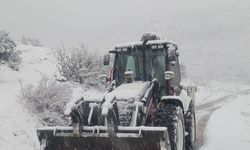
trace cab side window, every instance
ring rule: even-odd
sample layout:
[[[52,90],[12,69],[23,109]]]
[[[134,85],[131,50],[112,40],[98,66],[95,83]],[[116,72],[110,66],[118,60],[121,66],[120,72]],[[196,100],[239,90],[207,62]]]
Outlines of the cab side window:
[[[133,71],[135,78],[137,76],[136,73],[137,73],[136,70],[135,60],[133,56],[128,56],[127,60],[126,71]]]

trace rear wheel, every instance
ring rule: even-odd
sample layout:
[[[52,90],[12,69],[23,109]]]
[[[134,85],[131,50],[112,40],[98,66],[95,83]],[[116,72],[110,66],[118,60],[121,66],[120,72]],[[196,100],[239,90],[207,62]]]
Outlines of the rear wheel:
[[[155,114],[154,125],[154,126],[158,126],[167,127],[169,135],[171,148],[173,150],[184,150],[185,144],[185,131],[183,113],[182,108],[178,106],[171,104],[167,104],[165,105],[164,103],[160,105]]]

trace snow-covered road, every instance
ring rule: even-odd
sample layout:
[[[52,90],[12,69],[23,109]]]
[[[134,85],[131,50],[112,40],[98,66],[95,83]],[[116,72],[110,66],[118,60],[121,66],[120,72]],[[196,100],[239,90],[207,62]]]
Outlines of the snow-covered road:
[[[250,148],[250,108],[249,110],[250,104],[250,95],[238,95],[232,102],[228,103],[227,104],[216,111],[214,113],[209,121],[207,125],[207,129],[205,133],[207,141],[201,149],[202,150],[215,150],[213,149],[233,150],[237,149],[242,150],[249,150]]]
[[[201,105],[197,106],[197,149],[200,150],[232,150],[238,149],[243,150],[248,150],[250,146],[250,92],[249,87],[242,86],[245,88],[241,89],[240,90],[239,86],[232,85],[231,87],[235,87],[236,91],[235,93],[229,94],[217,99],[213,100],[207,100],[208,102]]]
[[[198,149],[206,142],[205,138],[206,140],[205,134],[204,134],[206,130],[207,124],[212,114],[218,109],[222,107],[227,103],[235,98],[235,96],[231,95],[226,96],[222,97],[217,100],[210,102],[204,104],[197,107],[196,110],[197,116],[196,114],[197,122],[197,149]]]

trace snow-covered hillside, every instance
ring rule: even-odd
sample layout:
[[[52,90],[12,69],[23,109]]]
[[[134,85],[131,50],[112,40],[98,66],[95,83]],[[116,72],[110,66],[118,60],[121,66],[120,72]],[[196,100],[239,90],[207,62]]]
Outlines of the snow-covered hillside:
[[[41,73],[46,74],[50,76],[54,73],[56,69],[55,60],[52,54],[52,51],[48,48],[18,45],[17,49],[20,49],[22,52],[21,56],[22,58],[22,62],[20,67],[20,71],[17,72],[12,70],[5,66],[0,66],[0,115],[0,150],[14,150],[18,149],[23,150],[31,150],[38,149],[39,145],[36,135],[36,127],[40,125],[38,120],[27,111],[20,102],[17,96],[19,94],[20,86],[20,81],[24,84],[30,83],[34,84],[41,78]]]
[[[5,66],[0,66],[0,108],[0,150],[17,150],[15,149],[24,150],[30,150],[39,149],[39,144],[38,139],[36,133],[36,128],[42,126],[40,119],[35,114],[31,114],[23,105],[18,97],[21,87],[28,84],[37,85],[38,81],[45,75],[51,78],[55,77],[58,73],[55,55],[55,51],[49,48],[31,46],[19,44],[17,47],[22,53],[21,54],[22,61],[20,65],[19,71],[14,71],[9,68]],[[72,100],[77,99],[81,97],[95,99],[101,99],[102,95],[98,89],[92,88],[85,88],[78,85],[72,85],[73,91]]]
[[[39,80],[42,74],[44,74],[48,76],[52,76],[55,72],[57,69],[55,56],[54,58],[54,52],[52,49],[48,48],[38,47],[22,45],[18,45],[18,49],[22,51],[21,58],[22,56],[22,61],[19,74],[20,74],[19,78],[21,78],[24,82],[33,83],[38,80]]]

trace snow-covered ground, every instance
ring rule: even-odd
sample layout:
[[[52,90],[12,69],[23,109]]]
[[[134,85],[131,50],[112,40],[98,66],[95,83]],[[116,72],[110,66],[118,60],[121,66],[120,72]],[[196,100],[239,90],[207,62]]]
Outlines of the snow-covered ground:
[[[221,149],[225,150],[236,149],[247,150],[250,145],[250,86],[230,83],[223,83],[216,81],[210,81],[205,84],[198,86],[198,91],[196,96],[197,116],[199,134],[198,138],[202,138],[199,149],[204,150]],[[36,117],[27,111],[20,102],[17,96],[20,89],[20,81],[24,84],[31,83],[35,85],[43,73],[52,77],[57,69],[56,65],[56,61],[53,55],[53,51],[48,48],[18,45],[18,49],[22,50],[22,62],[20,67],[20,71],[13,71],[5,66],[0,66],[0,137],[0,150],[14,150],[18,149],[23,150],[30,150],[39,149],[39,144],[36,135],[36,128],[41,125]],[[74,90],[73,99],[78,99],[82,94],[86,98],[95,96],[97,100],[100,96],[99,91],[80,88],[75,88]]]
[[[221,108],[214,112],[214,113],[211,117],[208,123],[206,132],[205,133],[207,141],[203,147],[202,146],[201,150],[220,150],[233,150],[237,149],[242,150],[249,150],[250,148],[250,95],[240,95],[233,101],[227,104]]]
[[[209,83],[206,87],[201,86],[197,94],[197,102],[198,106],[197,107],[198,133],[198,148],[201,150],[213,150],[217,149],[224,150],[233,150],[235,149],[248,150],[250,146],[250,86],[228,83],[222,83],[214,81]]]
[[[40,125],[38,120],[27,111],[23,106],[17,97],[19,93],[20,87],[20,81],[24,84],[30,83],[35,84],[40,78],[42,73],[49,75],[49,76],[53,74],[56,68],[55,60],[49,48],[45,48],[29,46],[18,45],[18,49],[22,50],[21,58],[22,56],[22,62],[20,67],[20,71],[17,72],[12,70],[5,66],[0,66],[0,115],[0,150],[18,150],[16,149],[24,150],[30,150],[39,149],[39,145],[38,140],[36,134],[36,127]]]
[[[228,83],[224,83],[216,81],[210,81],[204,85],[198,85],[198,90],[196,94],[196,100],[197,98],[196,105],[197,106],[199,106],[206,103],[210,102],[215,101],[221,98],[229,95],[233,95],[237,94],[237,85]],[[242,85],[241,85],[242,87],[244,86]],[[240,86],[239,84],[238,86]]]
[[[33,150],[38,144],[37,139],[35,133],[35,127],[38,123],[38,121],[29,114],[17,100],[17,95],[20,87],[19,87],[18,83],[12,82],[0,82],[0,98],[1,96],[0,103],[0,149],[7,150],[22,149]]]
[[[215,110],[212,114],[206,126],[206,129],[204,133],[204,141],[203,146],[199,149],[204,150],[210,150],[214,149],[231,150],[235,149],[248,150],[250,146],[250,107],[250,86],[240,85],[235,85],[231,84],[228,86],[235,89],[235,93],[232,97],[228,97],[228,101],[223,103],[218,104],[214,103]]]

